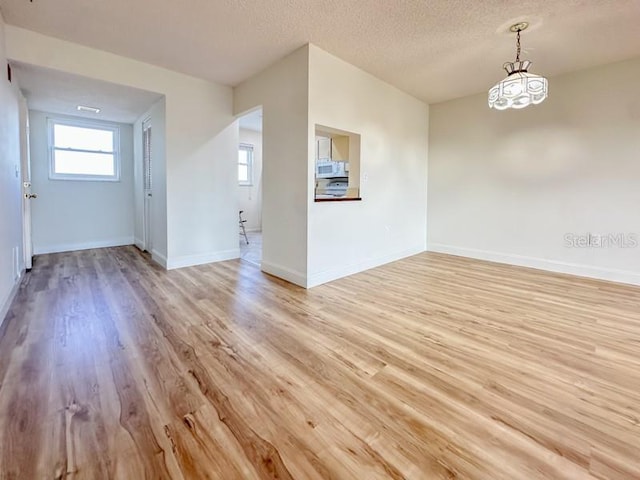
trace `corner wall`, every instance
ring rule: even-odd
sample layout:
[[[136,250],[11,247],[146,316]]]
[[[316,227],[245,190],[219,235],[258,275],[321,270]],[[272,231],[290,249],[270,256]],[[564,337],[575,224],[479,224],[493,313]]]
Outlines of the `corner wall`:
[[[263,111],[263,210],[262,222],[263,242],[262,270],[306,288],[307,274],[307,216],[309,189],[308,180],[308,108],[309,78],[308,65],[309,51],[306,45],[240,85],[234,89],[234,113],[239,116],[262,105]]]
[[[361,70],[312,45],[310,49],[309,125],[308,136],[308,171],[307,176],[309,213],[308,236],[308,286],[313,286],[424,251],[426,247],[428,136],[429,108],[426,104]],[[315,202],[313,197],[315,178],[315,124],[361,134],[360,159],[360,195],[363,201]]]
[[[640,284],[640,91],[640,58],[550,78],[550,96],[544,103],[521,110],[495,111],[487,108],[485,93],[431,106],[431,121],[429,155],[428,246],[429,250],[629,283]],[[611,236],[607,245],[597,244],[597,235]],[[591,245],[581,241],[591,233]]]
[[[22,226],[22,198],[21,175],[20,139],[20,94],[14,78],[14,83],[9,83],[6,72],[7,59],[5,45],[5,25],[0,11],[0,324],[2,323],[18,286],[21,273],[24,269]]]

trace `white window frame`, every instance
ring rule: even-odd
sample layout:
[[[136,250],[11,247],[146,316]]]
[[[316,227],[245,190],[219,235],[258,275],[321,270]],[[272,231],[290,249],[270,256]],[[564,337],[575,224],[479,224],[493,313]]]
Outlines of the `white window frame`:
[[[49,167],[49,179],[54,180],[93,181],[119,182],[121,169],[120,150],[120,129],[117,124],[87,120],[79,118],[75,119],[55,117],[50,117],[47,119],[48,127],[48,145]],[[70,149],[57,149],[68,151],[94,153],[112,153],[114,164],[114,175],[63,174],[55,172],[55,162],[54,129],[55,125],[64,125],[74,127],[111,131],[113,134],[113,151],[109,152],[88,150]]]
[[[246,181],[241,181],[238,177],[238,184],[241,186],[253,186],[253,174],[254,152],[254,145],[250,144],[241,143],[238,150],[244,150],[248,152],[247,158],[248,180]],[[240,160],[238,155],[238,160],[237,165],[240,165]]]

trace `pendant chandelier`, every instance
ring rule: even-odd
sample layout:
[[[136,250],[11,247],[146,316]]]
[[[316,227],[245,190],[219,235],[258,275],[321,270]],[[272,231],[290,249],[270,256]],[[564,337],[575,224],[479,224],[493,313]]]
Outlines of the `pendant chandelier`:
[[[498,110],[504,110],[510,108],[519,109],[524,108],[531,104],[538,104],[544,101],[548,94],[548,83],[546,78],[528,72],[531,62],[527,60],[520,60],[521,47],[520,40],[520,33],[529,26],[527,22],[521,22],[511,26],[510,31],[517,34],[516,47],[516,57],[515,62],[506,62],[503,67],[507,73],[507,77],[489,90],[488,99],[488,104],[490,108],[494,108]]]

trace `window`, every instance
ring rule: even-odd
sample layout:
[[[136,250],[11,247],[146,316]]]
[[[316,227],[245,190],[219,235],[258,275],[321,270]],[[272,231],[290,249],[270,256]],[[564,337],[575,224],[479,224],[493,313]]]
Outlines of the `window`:
[[[118,181],[120,176],[119,153],[119,131],[118,127],[105,124],[88,122],[81,120],[67,120],[49,119],[49,138],[50,178],[58,180],[95,180]]]
[[[238,179],[239,185],[250,186],[252,185],[253,175],[252,171],[253,159],[253,146],[249,145],[241,144],[239,148],[238,173]]]

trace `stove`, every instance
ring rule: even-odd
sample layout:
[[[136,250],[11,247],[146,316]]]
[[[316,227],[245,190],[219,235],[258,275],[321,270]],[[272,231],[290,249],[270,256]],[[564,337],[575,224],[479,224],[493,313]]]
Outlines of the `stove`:
[[[330,198],[343,197],[346,195],[348,187],[348,177],[339,177],[337,178],[328,179],[328,182],[319,182],[316,191],[316,198]]]

